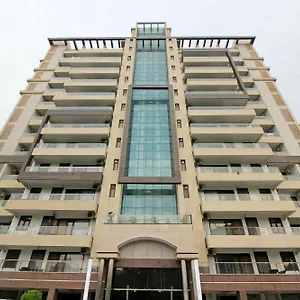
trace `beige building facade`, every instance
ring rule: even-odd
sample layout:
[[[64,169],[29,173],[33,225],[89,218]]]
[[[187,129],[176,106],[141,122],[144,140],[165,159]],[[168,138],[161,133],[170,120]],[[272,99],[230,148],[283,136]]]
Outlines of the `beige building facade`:
[[[136,23],[129,37],[83,38],[49,38],[49,50],[32,77],[0,134],[0,196],[0,299],[19,299],[24,290],[38,288],[47,300],[80,299],[113,299],[274,300],[300,299],[300,261],[300,132],[298,124],[276,86],[276,81],[254,47],[255,37],[241,36],[215,37],[175,37],[165,23]]]

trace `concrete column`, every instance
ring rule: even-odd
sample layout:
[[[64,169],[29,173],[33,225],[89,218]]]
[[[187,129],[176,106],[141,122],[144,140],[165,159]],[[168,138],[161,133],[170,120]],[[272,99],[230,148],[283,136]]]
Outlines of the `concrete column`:
[[[56,298],[56,290],[55,288],[51,288],[48,290],[47,299],[45,300],[55,300]]]
[[[188,284],[187,275],[186,262],[185,260],[181,260],[181,269],[182,275],[183,291],[183,297],[184,295],[183,299],[185,300],[188,300],[189,299],[188,290]]]
[[[238,291],[237,294],[237,299],[240,300],[247,300],[247,295],[245,291]]]
[[[91,273],[92,269],[93,259],[89,259],[87,269],[85,284],[83,298],[83,300],[88,300],[88,298],[90,283]]]
[[[103,285],[103,274],[105,261],[104,259],[100,259],[100,265],[99,267],[97,280],[96,289],[95,300],[100,300],[101,292]]]
[[[194,299],[197,300],[202,300],[202,294],[200,281],[199,264],[198,259],[195,259],[191,261],[191,266],[193,283],[193,287]]]
[[[111,296],[112,281],[113,273],[114,263],[114,259],[110,259],[109,261],[108,272],[106,286],[105,300],[110,300]]]

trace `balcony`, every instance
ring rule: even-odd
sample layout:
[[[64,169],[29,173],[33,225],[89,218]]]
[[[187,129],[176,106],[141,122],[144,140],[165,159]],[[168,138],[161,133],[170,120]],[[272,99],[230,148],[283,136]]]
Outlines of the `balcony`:
[[[87,166],[85,167],[58,167],[54,168],[44,167],[26,167],[25,172],[19,173],[18,180],[23,183],[26,187],[45,186],[60,186],[62,185],[68,187],[89,188],[95,185],[99,185],[102,181],[103,175],[103,167],[91,167]]]
[[[39,114],[43,116],[45,115],[48,109],[53,109],[55,108],[55,104],[52,102],[41,102],[37,105],[36,110],[38,113]]]
[[[299,231],[295,232],[290,228],[276,227],[272,228],[248,227],[224,227],[220,228],[206,228],[206,235],[207,233],[206,239],[208,248],[217,249],[226,249],[230,250],[235,249],[296,249],[299,248],[300,238]]]
[[[95,57],[96,58],[86,57],[71,57],[69,58],[65,58],[60,60],[59,63],[61,67],[89,67],[93,68],[94,67],[120,67],[121,65],[121,58],[119,57],[103,57],[99,58]]]
[[[20,139],[19,143],[23,145],[27,151],[31,146],[32,144],[33,143],[36,136],[36,133],[32,133],[27,132],[23,133],[23,135]]]
[[[42,123],[43,117],[41,116],[33,116],[30,120],[28,124],[28,126],[29,126],[36,132],[38,130]]]
[[[119,215],[109,214],[106,219],[104,223],[107,224],[192,224],[192,219],[191,215],[126,215]]]
[[[218,189],[237,188],[274,188],[278,186],[284,180],[278,168],[276,167],[268,167],[269,172],[264,172],[263,170],[254,172],[246,172],[241,170],[238,172],[234,172],[230,171],[228,167],[207,167],[203,166],[197,168],[197,179],[200,186],[204,188],[214,188],[218,187]]]
[[[64,84],[64,89],[68,92],[116,92],[118,84],[118,80],[116,79],[71,79],[73,80],[66,81]]]
[[[64,213],[64,215],[69,214],[74,216],[74,212],[78,217],[86,218],[89,212],[95,212],[97,209],[97,201],[100,195],[96,194],[53,194],[49,195],[37,194],[30,194],[26,195],[21,193],[11,194],[10,198],[7,202],[5,208],[7,211],[15,215],[24,215],[28,214],[33,215],[45,215],[54,214],[57,212]]]
[[[119,68],[98,68],[88,69],[80,68],[76,69],[72,68],[69,73],[70,78],[75,79],[105,79],[103,78],[110,79],[118,79],[119,75]]]
[[[204,164],[208,164],[212,163],[219,164],[228,164],[232,163],[249,164],[254,162],[256,163],[263,164],[274,154],[268,144],[264,143],[193,143],[193,150],[194,156],[196,160],[200,160]]]
[[[198,106],[213,106],[211,105],[220,106],[245,106],[249,99],[253,100],[257,99],[260,94],[256,89],[250,88],[246,90],[248,91],[248,96],[241,91],[194,91],[186,92],[186,99],[187,105]]]
[[[264,132],[264,133],[260,140],[261,143],[268,143],[270,146],[272,150],[276,150],[283,142],[282,138],[279,135],[279,133],[273,132]]]
[[[224,55],[224,50],[217,51],[217,48],[212,45],[210,46],[213,47],[215,48],[213,49],[204,48],[208,46],[208,42],[207,40],[207,45],[205,41],[205,43],[202,48],[198,45],[200,44],[201,45],[202,44],[200,40],[198,44],[196,42],[195,47],[196,48],[189,48],[181,47],[181,52],[183,57],[223,57]],[[238,49],[232,48],[227,48],[232,56],[238,56],[240,52],[239,51]]]
[[[183,57],[183,63],[184,67],[227,67],[229,63],[228,58],[224,56],[222,57]],[[241,66],[245,63],[244,62],[242,58],[238,56],[233,57],[233,59],[236,66]]]
[[[1,178],[0,183],[0,188],[3,189],[7,190],[11,192],[17,192],[24,189],[24,185],[17,181],[18,177],[18,175],[5,175]]]
[[[53,100],[56,106],[72,107],[73,106],[94,106],[92,107],[99,106],[113,106],[115,102],[115,94],[114,92],[92,93],[88,92],[90,93],[59,93],[54,96]]]
[[[64,57],[122,57],[123,53],[123,49],[80,49],[79,51],[77,50],[66,50],[64,53]]]
[[[232,68],[230,67],[187,67],[184,69],[184,73],[186,77],[187,78],[232,78],[234,74]],[[248,73],[248,69],[245,67],[237,67],[240,76],[246,76]]]
[[[62,143],[67,142],[78,142],[89,143],[100,142],[108,139],[110,129],[109,124],[46,124],[46,126],[42,129],[43,141],[46,142]]]
[[[209,200],[203,200],[201,206],[202,212],[208,214],[210,218],[235,218],[259,216],[266,217],[272,216],[275,217],[285,218],[293,214],[296,210],[295,205],[290,201],[270,201],[258,200],[238,201],[234,199],[226,200],[211,199]]]
[[[198,91],[205,92],[210,91],[208,92],[216,91],[220,92],[221,91],[230,91],[235,92],[238,88],[238,84],[236,79],[210,79],[204,78],[200,79],[196,78],[191,78],[186,80],[186,90],[189,91]],[[253,86],[253,79],[250,77],[242,77],[242,80],[246,88],[249,88]]]
[[[234,123],[224,124],[208,124],[210,123],[204,124],[194,123],[190,125],[191,137],[196,140],[200,140],[205,143],[221,142],[257,142],[261,138],[263,134],[263,130],[259,125],[253,124]]]
[[[0,232],[0,246],[19,247],[85,247],[89,248],[92,240],[91,235],[92,231],[91,227],[83,227],[75,226],[71,227],[65,226],[2,226]]]
[[[112,120],[113,111],[112,107],[76,107],[59,107],[53,110],[49,110],[50,120],[49,118],[50,123],[71,124],[91,124],[108,123]]]
[[[267,109],[266,106],[263,101],[248,101],[247,106],[247,107],[255,110],[256,114],[256,115],[260,115],[264,113],[266,110]]]
[[[190,121],[194,123],[251,123],[256,115],[254,110],[245,107],[237,106],[193,106],[188,108],[188,116]]]
[[[295,193],[299,191],[300,189],[300,176],[298,175],[285,175],[283,176],[284,180],[277,188],[280,193]]]
[[[275,125],[273,121],[270,117],[266,116],[256,116],[252,123],[252,124],[256,124],[261,126],[262,127],[264,131],[269,131]]]
[[[107,144],[103,143],[44,143],[42,144],[37,144],[33,151],[34,161],[38,163],[46,163],[53,162],[59,163],[62,161],[67,161],[71,163],[83,163],[83,162],[92,164],[105,159],[106,155],[107,148]]]

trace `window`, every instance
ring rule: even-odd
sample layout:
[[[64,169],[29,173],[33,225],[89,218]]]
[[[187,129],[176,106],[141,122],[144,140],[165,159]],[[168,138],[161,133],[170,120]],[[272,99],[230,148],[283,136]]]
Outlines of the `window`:
[[[60,200],[63,193],[64,188],[62,187],[53,187],[51,192],[50,199],[51,200]]]
[[[175,103],[175,110],[178,111],[180,110],[180,106],[179,103]]]
[[[119,159],[114,159],[113,168],[113,170],[118,170],[119,163]]]
[[[235,200],[235,195],[233,190],[205,190],[204,193],[204,199],[207,200]]]
[[[231,168],[232,172],[237,173],[242,172],[242,169],[240,164],[231,164]]]
[[[120,148],[121,146],[121,138],[117,138],[116,141],[116,148]]]
[[[123,89],[123,96],[126,96],[127,94],[127,89]]]
[[[129,79],[130,78],[126,76],[124,80],[126,82],[128,82]]]
[[[260,193],[261,200],[274,200],[272,194],[271,190],[269,189],[259,189],[259,193]]]
[[[51,165],[52,164],[46,163],[42,164],[40,164],[39,168],[39,172],[48,172]]]
[[[172,56],[174,55],[170,56],[171,60],[174,60],[174,56]]]
[[[239,200],[250,200],[249,190],[246,188],[237,188],[237,192],[238,194]]]
[[[123,128],[124,126],[124,120],[120,119],[118,125],[119,128]]]
[[[131,56],[128,56],[127,59],[127,61],[131,61]]]
[[[221,220],[223,219],[213,219],[209,220],[209,225],[210,233],[213,235],[243,235],[245,234],[244,229],[242,226],[242,221],[239,219],[227,219]]]
[[[18,226],[18,230],[27,230],[28,226],[29,226],[32,218],[32,216],[21,216],[19,219]]]
[[[129,51],[132,51],[133,48],[131,47],[129,47]]]
[[[183,138],[179,138],[179,146],[180,148],[184,148],[184,142]]]
[[[269,218],[270,227],[272,228],[272,232],[275,234],[284,234],[285,232],[282,222],[280,218]]]
[[[27,197],[27,199],[38,200],[41,192],[42,192],[42,188],[32,188],[31,187],[30,192]]]
[[[18,260],[21,252],[21,250],[8,250],[2,268],[15,268],[17,265]]]
[[[175,70],[175,66],[173,65],[172,64],[171,68],[174,72]]]
[[[124,111],[126,106],[126,105],[127,104],[123,103],[121,105],[121,111]]]
[[[109,197],[115,197],[116,189],[116,185],[115,184],[111,184],[110,186]]]
[[[190,197],[189,193],[189,189],[188,185],[183,185],[183,192],[184,198],[189,198]]]
[[[130,66],[126,66],[126,71],[130,71]]]
[[[250,164],[251,167],[253,172],[263,172],[262,167],[260,164]]]
[[[169,48],[170,51],[173,51],[173,47],[171,45]]]
[[[177,97],[178,95],[178,89],[174,89],[174,93]]]
[[[182,171],[186,171],[186,162],[183,158],[183,160],[180,160],[181,170]]]
[[[133,39],[130,39],[130,42],[133,42]]]
[[[180,119],[178,119],[177,122],[177,128],[182,128],[182,124]]]
[[[175,76],[173,76],[173,82],[176,83],[177,81],[177,77]]]

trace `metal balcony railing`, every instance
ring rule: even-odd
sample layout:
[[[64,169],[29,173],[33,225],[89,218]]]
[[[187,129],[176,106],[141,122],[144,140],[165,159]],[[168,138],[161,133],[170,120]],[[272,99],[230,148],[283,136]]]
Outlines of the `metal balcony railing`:
[[[46,173],[61,172],[71,172],[69,173],[76,172],[74,173],[81,172],[103,172],[103,167],[93,167],[95,166],[88,167],[90,166],[82,167],[40,167],[38,166],[34,167],[30,167],[30,166],[25,168],[25,172],[42,172]]]
[[[195,143],[194,142],[193,147],[198,148],[270,148],[269,144],[267,143]]]
[[[91,235],[93,229],[89,226],[79,226],[75,225],[71,226],[16,226],[4,225],[0,225],[0,234],[12,234],[39,235],[73,235],[80,236]]]
[[[110,126],[109,124],[46,124],[45,127],[50,128],[106,128]]]
[[[108,214],[105,224],[136,224],[134,223],[141,224],[192,224],[192,220],[191,215],[120,215]]]
[[[107,144],[103,143],[38,143],[37,146],[37,148],[106,148],[107,146]]]
[[[237,197],[234,193],[230,194],[216,194],[218,193],[210,194],[205,194],[204,192],[204,200],[210,200],[215,201],[213,200],[222,201],[236,201],[237,199],[240,200],[244,201],[245,200],[251,200],[249,194],[238,194],[238,196]]]

